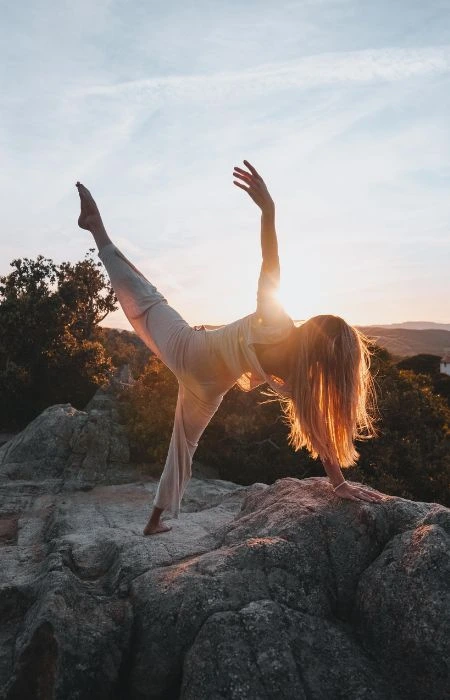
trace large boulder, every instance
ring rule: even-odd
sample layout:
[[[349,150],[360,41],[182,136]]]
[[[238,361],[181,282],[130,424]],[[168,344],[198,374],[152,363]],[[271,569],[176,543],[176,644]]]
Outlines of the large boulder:
[[[442,700],[448,696],[450,647],[449,552],[449,510],[435,503],[418,503],[398,498],[376,503],[346,501],[333,493],[327,478],[281,479],[270,485],[258,483],[244,488],[225,481],[190,479],[178,520],[171,520],[171,531],[145,538],[142,534],[157,486],[156,478],[135,484],[98,485],[90,489],[67,488],[61,478],[48,476],[40,481],[3,480],[0,484],[0,696],[6,700],[68,699],[255,700],[334,700]]]
[[[130,386],[134,381],[128,366],[124,365],[111,374],[109,382],[99,389],[83,411],[77,410],[69,404],[54,405],[46,409],[23,430],[0,447],[0,479],[41,480],[47,478],[59,478],[72,481],[76,484],[119,480],[124,466],[129,464],[130,452],[126,429],[121,423],[117,406],[118,395],[124,387]]]
[[[0,479],[27,479],[60,478],[92,482],[108,477],[110,467],[122,467],[129,462],[129,446],[124,426],[119,423],[114,415],[109,414],[103,409],[93,408],[87,411],[81,411],[74,408],[69,404],[61,404],[48,407],[23,430],[0,448]]]

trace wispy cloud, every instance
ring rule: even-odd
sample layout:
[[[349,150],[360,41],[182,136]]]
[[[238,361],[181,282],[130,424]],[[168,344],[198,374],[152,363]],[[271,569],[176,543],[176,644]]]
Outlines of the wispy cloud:
[[[192,75],[165,75],[107,85],[95,85],[73,91],[73,96],[82,98],[98,96],[105,97],[123,97],[141,100],[148,96],[161,102],[168,97],[184,100],[191,99],[224,99],[239,91],[256,96],[271,91],[299,88],[310,88],[339,83],[363,83],[377,81],[398,81],[413,77],[450,72],[450,45],[438,47],[402,49],[398,48],[329,53],[305,57],[299,60],[269,64],[241,71],[225,71]]]

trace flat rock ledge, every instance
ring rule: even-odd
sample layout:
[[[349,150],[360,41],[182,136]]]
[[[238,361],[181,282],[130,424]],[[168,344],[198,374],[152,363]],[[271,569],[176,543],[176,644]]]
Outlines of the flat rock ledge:
[[[327,478],[281,479],[270,485],[257,483],[245,488],[225,481],[192,478],[188,486],[179,520],[170,520],[172,531],[145,538],[142,533],[157,486],[157,479],[130,483],[91,485],[60,475],[31,479],[17,467],[9,466],[0,482],[0,697],[6,700],[142,700],[147,699],[220,700],[442,700],[449,697],[450,617],[449,510],[439,504],[419,503],[397,498],[381,503],[344,501],[332,492]]]

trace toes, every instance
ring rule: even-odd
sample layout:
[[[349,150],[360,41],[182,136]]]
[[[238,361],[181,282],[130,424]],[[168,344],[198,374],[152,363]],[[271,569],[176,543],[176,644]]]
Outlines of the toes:
[[[80,196],[82,195],[85,197],[92,199],[92,196],[88,189],[81,183],[77,181],[76,186],[79,192]]]
[[[95,201],[90,192],[82,183],[78,182],[76,184],[80,198],[81,204],[81,210],[83,215],[99,215],[98,208]]]

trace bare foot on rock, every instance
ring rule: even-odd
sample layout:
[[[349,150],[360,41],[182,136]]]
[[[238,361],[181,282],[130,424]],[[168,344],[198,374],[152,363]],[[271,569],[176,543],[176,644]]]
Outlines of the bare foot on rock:
[[[78,225],[85,230],[93,231],[105,229],[97,206],[90,192],[85,186],[78,182],[76,184],[80,198],[81,212],[78,221]]]
[[[168,531],[172,529],[172,526],[166,525],[161,522],[154,524],[149,521],[143,531],[144,535],[149,535]]]

